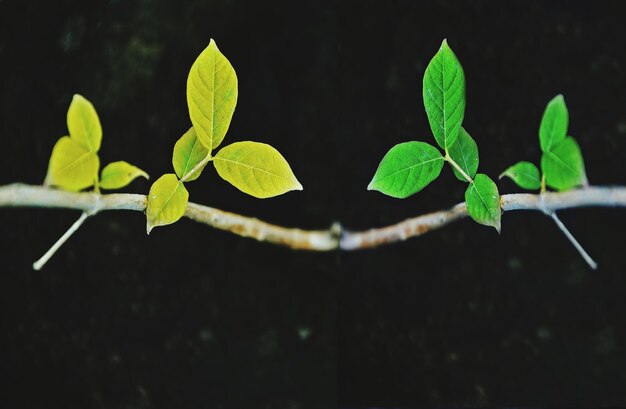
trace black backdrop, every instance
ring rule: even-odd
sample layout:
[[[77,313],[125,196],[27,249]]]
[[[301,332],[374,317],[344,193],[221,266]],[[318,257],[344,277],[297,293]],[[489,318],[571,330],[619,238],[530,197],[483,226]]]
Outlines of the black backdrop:
[[[626,259],[623,236],[626,211],[607,209],[581,209],[562,212],[562,218],[602,267],[592,272],[548,218],[534,213],[504,214],[502,235],[466,220],[421,238],[367,252],[318,254],[293,251],[245,239],[185,220],[145,235],[144,216],[133,212],[108,212],[88,221],[40,273],[29,267],[79,215],[71,210],[0,209],[1,272],[0,277],[0,401],[5,407],[184,408],[304,408],[502,404],[626,404]],[[537,129],[546,101],[563,92],[570,110],[570,132],[581,144],[592,184],[626,184],[626,51],[622,43],[626,33],[621,2],[341,1],[326,3],[219,1],[157,1],[29,2],[0,0],[0,183],[42,183],[53,143],[66,132],[65,114],[73,93],[81,93],[95,103],[105,130],[101,161],[128,160],[156,177],[170,171],[173,142],[189,127],[185,96],[186,73],[197,55],[214,37],[239,76],[239,101],[226,141],[253,139],[274,145],[286,156],[306,190],[263,202],[243,195],[208,170],[188,187],[193,201],[291,226],[322,229],[336,220],[353,229],[384,225],[462,201],[463,187],[446,168],[439,180],[419,194],[402,202],[365,189],[381,157],[393,144],[413,138],[433,142],[421,101],[421,80],[426,65],[445,36],[463,63],[468,84],[465,126],[479,143],[482,171],[494,177],[517,160],[539,161]],[[138,180],[127,190],[145,194],[150,183]],[[517,191],[509,181],[499,182],[501,193]]]

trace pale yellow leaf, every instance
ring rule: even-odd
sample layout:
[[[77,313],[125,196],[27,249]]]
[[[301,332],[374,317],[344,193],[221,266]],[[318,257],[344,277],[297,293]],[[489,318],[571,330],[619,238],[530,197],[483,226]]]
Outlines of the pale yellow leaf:
[[[189,194],[182,182],[179,181],[175,174],[165,174],[155,181],[150,190],[148,195],[146,212],[147,222],[147,233],[149,234],[154,227],[172,224],[181,218],[184,214],[187,205]]]
[[[92,186],[97,179],[99,166],[99,158],[95,152],[90,151],[67,136],[63,136],[55,145],[52,152],[49,164],[46,180],[47,184],[60,187],[67,190],[78,191]]]
[[[215,42],[211,40],[209,45],[197,58],[190,70],[187,82],[187,99],[190,117],[192,123],[197,133],[198,139],[209,151],[215,148],[222,142],[230,124],[235,108],[238,94],[236,74],[231,64],[219,50]]]
[[[73,140],[88,150],[96,153],[100,148],[102,137],[102,129],[99,118],[92,104],[86,99],[80,95],[75,94],[68,110],[67,115],[67,124],[70,136]]]
[[[275,149],[268,144],[247,141],[234,143],[221,149],[214,158],[213,162],[220,176],[243,192],[258,198],[266,198],[280,195],[292,190],[302,190],[302,185],[298,182],[289,165],[282,155]]]

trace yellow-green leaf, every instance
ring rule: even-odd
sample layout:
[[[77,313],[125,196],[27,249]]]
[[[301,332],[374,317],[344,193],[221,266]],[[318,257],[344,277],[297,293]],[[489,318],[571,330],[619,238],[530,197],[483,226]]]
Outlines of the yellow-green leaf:
[[[208,157],[209,151],[206,147],[199,142],[195,129],[192,127],[176,142],[173,153],[172,163],[176,173],[179,178],[182,178]],[[190,176],[186,178],[186,181],[193,181],[199,177],[206,164],[204,164]]]
[[[99,184],[100,188],[111,190],[112,189],[118,189],[126,186],[132,182],[136,177],[143,177],[149,180],[149,175],[142,170],[124,161],[118,161],[109,164],[102,170]]]
[[[78,191],[92,186],[97,179],[99,166],[99,159],[96,153],[88,150],[66,135],[58,140],[53,149],[50,160],[46,180],[46,184],[60,187],[67,190]]]
[[[243,192],[258,198],[266,198],[276,196],[292,190],[302,190],[302,185],[298,182],[289,165],[282,155],[270,145],[247,141],[234,143],[221,149],[214,158],[213,162],[220,176]]]
[[[183,183],[179,181],[175,174],[165,174],[155,181],[149,192],[146,211],[147,223],[147,233],[149,234],[154,227],[171,224],[177,221],[184,215],[188,200],[189,195]]]
[[[238,94],[237,77],[232,65],[219,50],[214,40],[211,40],[209,45],[197,58],[190,70],[187,82],[187,100],[191,122],[196,130],[198,138],[203,145],[209,150],[216,148],[222,142],[230,124],[235,108]]]
[[[96,153],[100,148],[102,137],[102,128],[97,114],[92,104],[86,99],[80,95],[75,94],[68,110],[67,115],[67,124],[70,136],[73,140],[88,150]]]

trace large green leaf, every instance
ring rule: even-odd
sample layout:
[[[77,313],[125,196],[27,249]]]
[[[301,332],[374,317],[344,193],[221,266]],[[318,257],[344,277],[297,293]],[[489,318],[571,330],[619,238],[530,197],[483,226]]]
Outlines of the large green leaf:
[[[478,174],[474,179],[474,183],[470,183],[465,193],[466,204],[469,215],[477,222],[484,225],[494,227],[499,233],[501,228],[501,217],[500,196],[496,185],[486,174]]]
[[[206,159],[209,154],[209,150],[198,140],[194,127],[192,127],[176,142],[173,153],[172,163],[176,173],[180,179],[182,178],[204,160]],[[204,165],[187,178],[186,181],[193,181],[199,177],[206,164]]]
[[[238,94],[237,79],[236,73],[230,63],[217,47],[216,43],[212,39],[209,45],[197,58],[190,70],[187,82],[187,99],[191,121],[197,133],[198,139],[209,151],[215,148],[222,142],[227,131],[235,109]]]
[[[128,185],[137,177],[144,177],[145,179],[149,179],[148,174],[139,168],[124,161],[117,161],[109,164],[102,169],[99,185],[100,188],[109,190],[122,188]]]
[[[247,141],[234,143],[223,148],[215,156],[213,162],[220,176],[243,192],[258,198],[266,198],[276,196],[292,190],[302,190],[302,185],[298,182],[289,165],[282,155],[275,149],[268,144]]]
[[[398,144],[390,149],[382,160],[372,180],[368,186],[368,190],[376,190],[396,198],[405,198],[417,193],[439,176],[444,160],[438,149],[424,142],[413,141]]]
[[[524,161],[520,161],[507,169],[500,175],[500,178],[505,177],[509,177],[519,186],[525,189],[533,190],[536,189],[540,189],[541,185],[540,173],[536,166],[532,163]]]
[[[188,192],[183,183],[179,181],[175,174],[165,174],[155,181],[150,190],[148,195],[146,212],[147,222],[147,233],[149,234],[154,227],[171,224],[177,221],[184,215],[188,201]]]
[[[439,50],[430,62],[425,72],[423,80],[423,95],[424,105],[433,134],[439,146],[447,151],[455,142],[464,117],[465,105],[465,81],[463,69],[455,54],[444,40]]]
[[[568,137],[557,145],[551,147],[550,151],[544,152],[541,159],[541,166],[547,185],[558,190],[566,190],[583,184],[586,180],[583,157],[579,145],[572,137]]]
[[[470,178],[474,177],[477,171],[479,162],[478,148],[476,143],[470,135],[461,127],[456,141],[449,149],[449,155],[463,170]],[[453,172],[458,179],[462,181],[467,181],[465,177],[456,169],[453,166]]]
[[[86,149],[93,152],[97,152],[100,148],[102,137],[102,128],[97,114],[92,104],[86,99],[80,95],[75,94],[73,98],[67,113],[67,124],[70,136],[74,141],[81,145]]]
[[[78,191],[90,187],[98,180],[99,159],[96,153],[89,150],[76,142],[68,136],[64,136],[58,140],[53,149],[49,163],[48,172],[46,178],[46,183],[50,185],[57,186],[67,190]]]
[[[563,95],[556,95],[547,105],[542,118],[539,131],[540,145],[542,151],[547,152],[557,145],[566,138],[568,126],[568,112]]]

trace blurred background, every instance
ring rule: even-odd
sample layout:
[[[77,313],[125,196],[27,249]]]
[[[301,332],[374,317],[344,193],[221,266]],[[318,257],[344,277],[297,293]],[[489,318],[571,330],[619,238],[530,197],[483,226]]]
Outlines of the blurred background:
[[[346,408],[466,405],[626,405],[626,255],[624,251],[625,210],[581,209],[562,212],[560,216],[601,267],[592,272],[552,222],[538,213],[505,213],[502,234],[466,220],[408,242],[369,251],[320,254],[294,251],[234,236],[185,220],[145,235],[145,217],[137,212],[104,212],[86,223],[39,273],[30,267],[80,215],[77,211],[0,208],[0,376],[0,401],[4,407],[123,408]],[[410,199],[396,200],[365,189],[383,155],[393,144],[414,139],[433,142],[422,103],[421,82],[426,65],[445,37],[462,62],[467,78],[467,107],[464,125],[480,145],[480,170],[494,177],[517,160],[540,161],[537,130],[546,102],[563,92],[570,111],[570,133],[581,143],[591,184],[626,184],[626,63],[624,7],[621,1],[373,1],[295,2],[123,0],[32,2],[0,0],[0,185],[18,182],[41,184],[53,144],[66,133],[65,114],[74,92],[93,101],[104,129],[101,163],[124,159],[146,170],[154,178],[171,171],[172,145],[190,127],[184,90],[189,66],[213,37],[239,77],[239,102],[225,143],[250,139],[272,144],[287,158],[305,190],[264,201],[244,195],[207,169],[200,179],[188,185],[192,201],[290,226],[324,229],[337,220],[350,230],[381,226],[461,202],[464,188],[446,167],[437,181]],[[146,194],[150,182],[136,181],[126,190]],[[499,181],[501,194],[519,191],[509,180]]]

